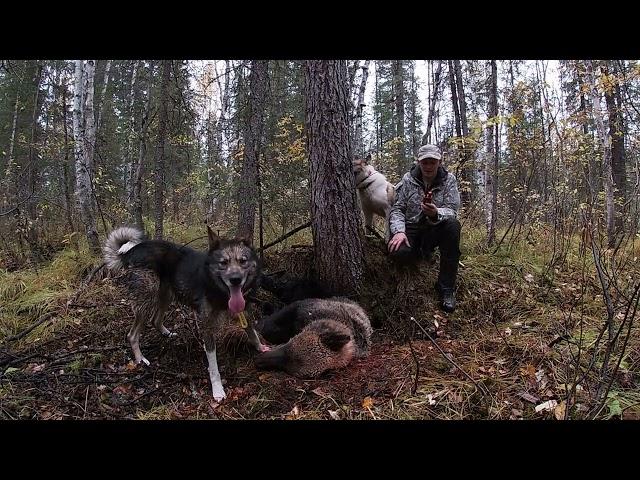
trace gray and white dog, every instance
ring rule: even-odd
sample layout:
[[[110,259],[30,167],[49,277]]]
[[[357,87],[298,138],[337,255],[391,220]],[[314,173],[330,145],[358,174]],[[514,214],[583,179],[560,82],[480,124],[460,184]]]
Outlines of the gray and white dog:
[[[354,159],[352,163],[355,176],[356,185],[365,222],[365,229],[368,231],[373,231],[373,215],[375,214],[381,217],[385,220],[385,237],[388,237],[388,221],[389,213],[395,201],[395,188],[386,178],[382,173],[377,171],[370,163],[371,155],[367,155],[366,159]]]

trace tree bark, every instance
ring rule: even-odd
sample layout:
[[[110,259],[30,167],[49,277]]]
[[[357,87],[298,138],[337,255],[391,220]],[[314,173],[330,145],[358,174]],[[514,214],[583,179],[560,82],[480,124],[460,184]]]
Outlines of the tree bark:
[[[137,79],[137,72],[141,61],[134,61],[131,78],[129,92],[129,101],[127,105],[126,133],[123,148],[123,162],[125,173],[125,180],[126,202],[129,207],[133,207],[134,201],[133,194],[135,179],[135,173],[137,169],[136,161],[133,149],[133,144],[136,133],[135,110],[135,90]],[[133,220],[135,213],[130,209],[130,216]]]
[[[487,211],[488,229],[487,242],[489,246],[492,246],[495,240],[496,231],[497,211],[498,176],[499,160],[499,131],[497,93],[497,64],[495,60],[491,60],[490,65],[491,72],[490,75],[489,112],[488,141],[490,149],[490,156],[493,161],[491,175],[487,175],[487,190],[486,197],[488,206]]]
[[[427,128],[425,133],[422,139],[422,145],[432,143],[431,130],[433,123],[434,125],[435,110],[440,90],[441,77],[442,67],[443,62],[439,60],[434,75],[433,92],[431,96],[429,104],[429,108],[427,120]]]
[[[362,277],[363,253],[360,237],[361,226],[356,197],[355,179],[352,173],[352,155],[350,137],[349,103],[345,61],[305,61],[306,125],[307,141],[310,165],[311,189],[311,211],[316,270],[318,278],[336,293],[346,294],[359,290]]]
[[[392,60],[394,93],[395,115],[396,125],[397,157],[397,172],[400,177],[407,171],[408,163],[406,159],[405,146],[405,129],[404,118],[405,114],[404,109],[404,92],[403,69],[402,60]]]
[[[144,172],[144,164],[146,159],[148,139],[148,133],[151,109],[154,65],[152,60],[149,66],[149,77],[147,87],[147,96],[145,108],[140,125],[138,159],[136,163],[133,177],[132,208],[132,216],[136,226],[140,229],[144,231],[144,227],[142,213],[142,200],[141,196],[143,172]]]
[[[79,207],[80,217],[85,228],[85,232],[89,245],[93,252],[98,253],[100,250],[94,213],[92,198],[92,178],[90,172],[90,167],[87,163],[88,157],[85,152],[86,148],[84,115],[85,111],[84,100],[84,68],[82,60],[75,60],[74,102],[73,119],[76,182],[76,196]]]
[[[244,145],[243,164],[238,193],[239,214],[237,231],[238,235],[252,240],[254,235],[256,209],[258,201],[258,165],[262,142],[262,136],[264,125],[264,117],[265,105],[268,83],[268,60],[253,60],[251,66],[251,72],[249,76],[250,89],[249,98],[249,112],[244,131]]]
[[[157,152],[155,157],[154,188],[154,212],[155,228],[154,239],[163,239],[164,199],[164,191],[165,145],[167,133],[168,115],[168,107],[169,97],[168,93],[172,60],[162,60],[162,77],[160,89],[160,109],[158,129]]]
[[[607,135],[602,116],[600,93],[597,88],[596,81],[594,61],[588,60],[586,64],[587,75],[590,88],[589,94],[591,98],[592,110],[592,115],[595,121],[600,144],[603,152],[602,163],[602,174],[605,192],[605,202],[608,245],[611,249],[615,244],[615,210],[613,188],[614,183],[613,181],[611,163],[611,148],[610,139]]]
[[[17,88],[13,114],[12,126],[7,157],[7,162],[4,181],[5,185],[5,192],[4,199],[5,207],[10,208],[14,206],[17,202],[17,186],[14,177],[15,164],[14,151],[17,123],[18,109],[20,100],[19,95],[19,88]]]
[[[612,174],[614,186],[614,199],[617,205],[624,205],[626,198],[626,179],[625,160],[624,137],[624,128],[622,112],[622,106],[620,100],[620,87],[614,75],[610,74],[608,62],[604,60],[601,65],[603,74],[607,80],[605,83],[605,97],[609,120],[609,136],[611,144],[611,156]],[[616,216],[615,223],[616,227],[619,231],[623,231],[623,217],[619,211]],[[614,64],[612,71],[617,71]]]
[[[371,61],[367,59],[362,67],[362,77],[361,79],[356,108],[355,146],[354,150],[354,154],[362,159],[364,156],[363,127],[363,119],[364,97],[368,75],[368,69]]]

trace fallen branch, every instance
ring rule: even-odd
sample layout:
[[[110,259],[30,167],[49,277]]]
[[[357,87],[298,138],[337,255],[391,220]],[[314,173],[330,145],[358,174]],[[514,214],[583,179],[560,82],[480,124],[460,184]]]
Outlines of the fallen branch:
[[[414,317],[411,317],[411,320],[416,323],[416,324],[428,338],[432,342],[447,361],[448,361],[458,369],[479,389],[483,395],[490,395],[486,388],[477,383],[468,373],[447,355],[435,341],[427,331],[420,325]]]
[[[419,374],[419,362],[415,353],[413,346],[411,342],[411,339],[408,339],[411,353],[416,366],[416,372],[414,382],[414,384],[411,392],[414,396],[417,390]]]
[[[258,249],[258,251],[263,251],[283,241],[294,234],[303,229],[311,226],[311,221],[308,221],[308,222],[295,228],[289,232],[270,243],[262,247],[262,249]]]
[[[17,340],[25,336],[33,330],[40,325],[44,323],[58,312],[51,312],[46,314],[42,317],[36,322],[26,329],[19,333],[10,337],[5,338],[2,343],[6,343]]]

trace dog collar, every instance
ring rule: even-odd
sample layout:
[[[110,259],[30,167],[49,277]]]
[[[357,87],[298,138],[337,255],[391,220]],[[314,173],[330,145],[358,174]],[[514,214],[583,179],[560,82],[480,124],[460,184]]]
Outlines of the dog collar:
[[[368,174],[357,186],[358,189],[365,189],[373,183],[374,182],[369,182],[366,186],[362,187],[362,186],[375,171],[370,171]]]

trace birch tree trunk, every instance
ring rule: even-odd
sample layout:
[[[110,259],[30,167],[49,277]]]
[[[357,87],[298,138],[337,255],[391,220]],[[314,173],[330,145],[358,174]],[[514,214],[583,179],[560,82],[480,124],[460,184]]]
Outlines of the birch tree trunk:
[[[429,104],[429,108],[427,120],[427,128],[425,133],[422,139],[422,144],[428,144],[432,142],[431,130],[433,123],[434,125],[435,110],[440,90],[442,67],[443,62],[439,60],[434,75],[433,92],[430,98]]]
[[[610,137],[607,135],[602,116],[601,101],[600,93],[597,88],[594,61],[588,60],[586,63],[587,76],[590,88],[589,95],[591,99],[592,113],[595,123],[599,141],[603,152],[602,163],[602,175],[604,184],[605,196],[606,226],[608,245],[611,249],[615,244],[615,216],[614,193],[611,160],[611,150]]]
[[[487,245],[492,246],[495,240],[496,231],[497,209],[498,174],[499,160],[499,129],[498,114],[497,91],[497,65],[495,59],[490,62],[490,79],[489,84],[490,88],[489,97],[489,124],[487,128],[490,157],[493,162],[490,175],[486,171],[487,185],[486,199],[487,203],[487,219],[488,223],[487,228],[488,233],[487,238]]]
[[[17,186],[14,177],[15,164],[14,153],[14,149],[16,133],[18,110],[20,100],[18,87],[16,91],[16,97],[14,105],[12,125],[7,156],[7,165],[6,165],[4,182],[5,186],[5,193],[3,196],[4,203],[6,208],[13,208],[17,201]]]
[[[106,95],[110,78],[110,73],[112,62],[111,60],[107,60],[105,67],[103,86],[99,102],[98,115],[98,119],[96,125],[96,131],[99,132],[101,127],[102,123],[103,116],[106,103]]]
[[[75,60],[75,67],[74,98],[73,120],[75,163],[76,175],[76,198],[78,203],[81,220],[84,226],[88,243],[91,249],[97,254],[100,250],[92,199],[92,180],[89,166],[87,162],[88,157],[85,153],[86,144],[85,140],[84,111],[84,69],[82,60]]]
[[[84,153],[89,174],[92,181],[95,177],[94,152],[95,150],[96,128],[94,105],[94,89],[95,67],[95,60],[87,60],[85,67],[85,87],[83,92],[85,96],[84,111],[85,133]],[[92,195],[93,198],[93,190]]]
[[[362,67],[362,74],[356,107],[355,145],[354,152],[355,156],[362,158],[364,157],[363,126],[363,118],[364,98],[368,76],[368,69],[371,61],[367,59]]]

